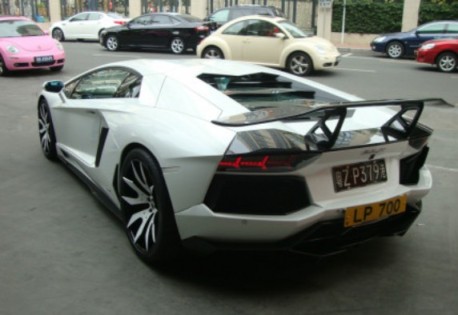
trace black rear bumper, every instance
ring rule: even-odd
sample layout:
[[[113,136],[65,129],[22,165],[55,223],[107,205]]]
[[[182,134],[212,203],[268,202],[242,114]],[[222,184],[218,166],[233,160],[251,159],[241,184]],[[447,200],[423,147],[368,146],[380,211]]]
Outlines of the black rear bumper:
[[[391,217],[375,223],[345,229],[343,219],[332,220],[320,222],[289,238],[275,243],[239,243],[217,242],[197,237],[193,237],[182,241],[185,248],[195,251],[210,253],[218,250],[229,251],[290,251],[319,257],[332,255],[346,250],[351,247],[355,246],[376,237],[399,235],[405,234],[420,213],[422,206],[420,201],[415,205],[408,205],[405,213]]]

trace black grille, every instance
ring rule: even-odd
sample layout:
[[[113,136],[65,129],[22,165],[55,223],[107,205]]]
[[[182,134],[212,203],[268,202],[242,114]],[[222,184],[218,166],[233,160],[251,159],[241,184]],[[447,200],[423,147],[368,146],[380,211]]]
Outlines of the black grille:
[[[405,158],[400,161],[400,184],[407,185],[413,185],[418,183],[419,179],[419,172],[421,168],[424,164],[427,157],[429,151],[429,147],[424,146],[422,150],[416,154],[410,156]]]
[[[214,177],[209,190],[205,199],[205,203],[212,211],[221,213],[244,214],[269,215],[282,215],[293,212],[310,205],[305,180],[299,177],[289,176],[262,176],[218,174]]]

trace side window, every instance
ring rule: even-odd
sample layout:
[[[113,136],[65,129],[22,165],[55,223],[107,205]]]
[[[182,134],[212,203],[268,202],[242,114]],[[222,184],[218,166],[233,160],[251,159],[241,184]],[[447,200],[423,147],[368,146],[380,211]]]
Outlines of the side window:
[[[165,25],[172,24],[171,20],[168,16],[162,15],[155,15],[153,19],[153,24],[158,25]]]
[[[435,23],[433,24],[424,26],[418,30],[418,33],[423,34],[427,34],[444,33],[445,31],[445,23]]]
[[[223,24],[227,22],[229,18],[229,11],[228,9],[224,9],[214,13],[210,18],[211,21]]]
[[[249,20],[248,23],[246,30],[246,35],[251,36],[263,36],[264,31],[263,29],[265,22],[260,20]]]
[[[100,20],[102,17],[102,15],[98,13],[90,13],[88,17],[88,20],[93,21]]]
[[[66,85],[63,92],[71,99],[94,99],[105,98],[128,97],[138,97],[141,83],[141,77],[138,75],[124,69],[118,68],[109,68],[96,71],[88,74],[77,80]]]
[[[129,23],[131,25],[141,26],[148,25],[152,23],[152,17],[150,16],[141,16],[137,18],[136,18]]]
[[[448,23],[447,33],[456,34],[458,34],[458,23],[450,23],[449,25]]]
[[[79,14],[73,17],[70,21],[71,22],[76,22],[83,21],[87,20],[88,16],[88,13],[81,13],[83,14]]]
[[[138,74],[130,73],[125,79],[119,87],[115,95],[115,97],[120,98],[138,98],[140,93],[141,85],[142,81],[142,77]]]
[[[244,35],[245,29],[246,21],[241,21],[231,26],[224,31],[223,34],[228,35]]]

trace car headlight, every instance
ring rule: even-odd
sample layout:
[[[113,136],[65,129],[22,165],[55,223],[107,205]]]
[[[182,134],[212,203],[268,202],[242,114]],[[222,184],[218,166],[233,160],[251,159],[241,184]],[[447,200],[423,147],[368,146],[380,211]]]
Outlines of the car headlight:
[[[384,36],[380,36],[382,37],[378,37],[373,40],[373,42],[378,43],[385,41],[386,37]]]
[[[434,48],[435,46],[435,44],[434,43],[431,43],[423,45],[419,48],[423,50],[428,50]]]
[[[63,45],[58,41],[56,39],[55,44],[56,42],[56,46],[58,49],[63,51],[64,49]]]
[[[13,54],[19,53],[19,49],[14,46],[11,45],[7,47],[7,51]]]
[[[326,52],[326,48],[324,46],[320,45],[316,45],[314,46],[315,50],[319,53],[317,54],[324,55]]]

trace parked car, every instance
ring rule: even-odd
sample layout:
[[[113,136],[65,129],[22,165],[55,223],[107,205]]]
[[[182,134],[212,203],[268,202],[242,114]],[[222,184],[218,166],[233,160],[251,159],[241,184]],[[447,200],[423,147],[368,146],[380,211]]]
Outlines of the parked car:
[[[201,42],[197,48],[197,55],[202,58],[216,58],[247,61],[267,66],[285,68],[295,74],[302,76],[307,75],[315,71],[337,66],[340,59],[340,54],[336,47],[329,41],[319,37],[306,34],[291,22],[284,18],[276,17],[249,16],[236,19],[224,25]]]
[[[215,30],[227,22],[232,20],[243,16],[254,15],[262,15],[271,16],[286,17],[282,10],[274,6],[254,5],[239,5],[220,9],[212,13],[212,14],[205,18],[205,21],[210,21],[212,30]]]
[[[180,54],[184,52],[188,49],[195,49],[198,43],[209,34],[209,29],[201,19],[187,14],[171,13],[151,13],[135,18],[125,25],[106,29],[102,34],[100,38],[100,44],[111,51],[115,51],[119,49],[141,48],[146,49],[166,49],[171,51],[176,54]]]
[[[89,11],[79,13],[65,20],[53,23],[50,29],[53,38],[60,41],[69,40],[94,40],[98,42],[101,32],[107,28],[118,25],[123,25],[130,20],[114,12],[106,12]]]
[[[194,59],[175,60],[129,60],[104,65],[80,74],[67,82],[51,81],[45,83],[37,101],[40,144],[45,157],[52,160],[59,159],[91,187],[91,191],[121,219],[135,253],[149,264],[173,259],[182,248],[210,251],[220,249],[277,249],[319,255],[334,253],[377,236],[403,235],[422,210],[421,199],[431,190],[432,178],[425,164],[431,130],[419,122],[425,100],[393,100],[365,101],[336,89],[277,70],[246,63],[223,60]]]
[[[400,58],[406,56],[414,56],[414,53],[423,42],[434,39],[454,38],[458,38],[458,21],[437,21],[433,22],[427,23],[407,32],[391,33],[378,36],[370,44],[372,50],[375,52],[385,53],[389,58]]]
[[[65,59],[65,54],[63,46],[44,32],[36,23],[25,17],[13,16],[0,16],[0,76],[8,74],[11,71],[48,68],[53,71],[60,71],[64,67]]]
[[[436,66],[440,71],[445,72],[450,72],[454,71],[458,69],[458,39],[445,39],[441,40],[434,40],[428,41],[422,44],[418,50],[416,54],[416,58],[417,62],[431,64]]]

